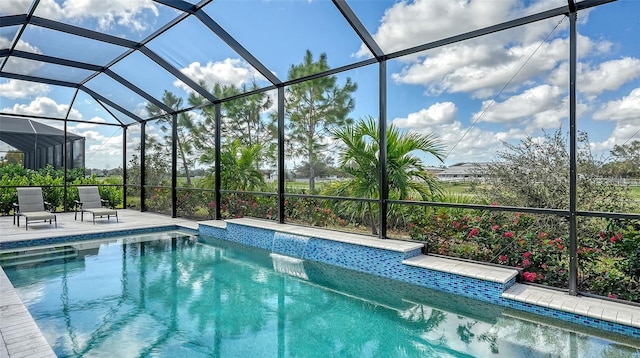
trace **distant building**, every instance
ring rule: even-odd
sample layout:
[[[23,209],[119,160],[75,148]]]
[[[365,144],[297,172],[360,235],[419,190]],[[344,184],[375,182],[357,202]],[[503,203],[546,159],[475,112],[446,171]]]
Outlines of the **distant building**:
[[[429,173],[435,176],[436,176],[447,168],[443,167],[427,167],[426,170]]]
[[[274,180],[272,179],[277,179],[277,172],[276,170],[266,169],[260,169],[260,171],[262,174],[265,180],[270,181]]]
[[[487,163],[467,163],[463,162],[452,165],[436,174],[437,178],[442,181],[449,182],[474,182],[483,181],[486,177],[487,173],[486,172]]]
[[[63,164],[63,147],[66,143],[67,168],[83,168],[85,164],[85,138],[71,133],[66,133],[63,131],[31,119],[5,116],[0,116],[0,140],[23,154],[23,167],[36,170],[51,165],[57,169],[62,168]]]

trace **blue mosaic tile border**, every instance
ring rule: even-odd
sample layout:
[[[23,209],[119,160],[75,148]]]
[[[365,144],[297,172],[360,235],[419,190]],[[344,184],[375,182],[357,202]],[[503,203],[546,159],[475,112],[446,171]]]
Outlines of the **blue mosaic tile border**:
[[[231,223],[227,223],[227,227],[226,240],[269,250],[272,249],[274,230],[269,230]]]
[[[278,253],[297,258],[304,258],[310,239],[309,237],[290,234],[288,233],[275,232],[273,236],[272,252]]]
[[[73,242],[108,238],[116,236],[122,236],[142,234],[175,230],[185,231],[194,235],[198,235],[199,231],[194,229],[187,228],[177,225],[166,225],[168,226],[163,226],[148,228],[123,230],[117,231],[66,236],[55,237],[18,241],[0,242],[0,250],[8,250],[45,245],[58,244],[63,244],[69,242]]]
[[[503,292],[517,282],[515,277],[506,283],[500,283],[402,264],[403,260],[421,254],[420,248],[404,253],[312,237],[307,241],[301,256],[305,259],[333,265],[357,271],[364,272],[412,284],[471,298],[501,306],[549,317],[638,338],[640,338],[640,329],[553,309],[507,299],[502,297]],[[211,233],[213,237],[270,250],[284,254],[300,251],[300,241],[295,238],[274,243],[275,231],[236,224],[227,223],[227,229],[213,230],[206,226],[200,225],[200,235]]]
[[[442,291],[480,300],[492,303],[498,303],[504,290],[503,284],[449,273],[406,265],[401,262],[406,259],[420,254],[420,249],[415,250],[405,253],[314,238],[309,241],[304,258],[372,274]],[[516,282],[514,277],[510,285]]]
[[[199,234],[205,236],[209,236],[225,240],[227,239],[227,231],[226,229],[213,226],[203,225],[204,224],[199,224],[199,228],[198,230]]]

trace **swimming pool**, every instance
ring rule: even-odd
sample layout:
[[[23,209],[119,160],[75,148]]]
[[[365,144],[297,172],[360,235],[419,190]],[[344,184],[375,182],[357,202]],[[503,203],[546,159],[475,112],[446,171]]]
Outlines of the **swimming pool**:
[[[136,357],[423,357],[558,357],[640,356],[639,341],[550,319],[543,321],[518,311],[313,261],[305,261],[219,239],[207,238],[205,244],[192,235],[172,232],[60,245],[43,250],[23,249],[22,261],[12,261],[5,256],[3,267],[50,344],[60,357],[101,356]]]

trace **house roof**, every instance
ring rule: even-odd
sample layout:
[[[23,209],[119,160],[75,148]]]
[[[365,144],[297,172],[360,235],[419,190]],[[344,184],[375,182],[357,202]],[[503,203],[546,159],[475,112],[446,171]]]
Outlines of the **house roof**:
[[[23,152],[30,152],[39,149],[63,144],[65,139],[65,131],[49,126],[29,118],[18,118],[6,116],[0,116],[0,140]],[[74,134],[68,133],[66,137],[68,142],[84,138]]]
[[[436,175],[441,176],[458,176],[471,175],[478,174],[478,172],[482,172],[484,167],[485,167],[489,164],[483,162],[473,163],[464,162],[462,163],[458,163],[450,166]]]

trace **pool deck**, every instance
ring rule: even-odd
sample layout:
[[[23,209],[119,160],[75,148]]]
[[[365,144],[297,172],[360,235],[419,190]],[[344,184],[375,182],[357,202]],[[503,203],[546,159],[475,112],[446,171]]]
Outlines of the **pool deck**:
[[[97,219],[95,225],[89,220],[74,220],[74,213],[57,213],[58,227],[41,222],[30,224],[29,230],[25,230],[23,219],[20,227],[14,225],[12,216],[0,217],[0,242],[20,241],[51,237],[58,237],[175,225],[197,230],[199,222],[183,219],[175,219],[168,216],[131,210],[119,210],[119,221],[102,219]],[[0,267],[0,358],[52,357],[56,356],[48,344],[28,311],[2,269]],[[504,298],[596,318],[633,327],[640,328],[640,307],[596,298],[569,295],[563,292],[541,287],[516,284],[502,294]],[[419,243],[393,240],[382,240],[366,236],[277,223],[245,218],[229,221],[246,225],[303,235],[403,252],[423,245]],[[432,256],[420,255],[414,258],[406,260],[405,264],[498,282],[506,281],[514,274],[512,270]],[[224,228],[227,224],[222,221],[203,221],[202,224]]]
[[[177,225],[193,229],[198,229],[197,221],[171,218],[167,216],[131,210],[119,210],[119,223],[113,217],[109,220],[97,218],[94,226],[90,218],[85,217],[85,221],[74,220],[74,213],[57,213],[57,229],[54,224],[36,222],[29,224],[29,230],[25,230],[23,217],[19,227],[14,225],[12,216],[0,216],[0,242],[19,241],[50,237],[67,236],[155,227],[170,225]],[[41,358],[56,357],[37,325],[24,305],[3,270],[0,267],[0,358]]]
[[[80,221],[80,215],[78,215],[78,219],[74,221],[74,213],[57,213],[57,229],[53,222],[51,225],[47,222],[34,222],[30,223],[28,230],[25,229],[23,217],[20,221],[20,227],[13,225],[13,216],[4,216],[0,217],[0,242],[29,240],[46,237],[68,236],[102,232],[155,227],[163,225],[179,225],[193,229],[197,229],[198,225],[197,221],[182,219],[175,219],[168,216],[132,210],[127,210],[123,209],[118,211],[119,219],[117,223],[115,218],[111,217],[109,221],[105,218],[97,218],[94,226],[90,215],[85,216],[84,221]]]

